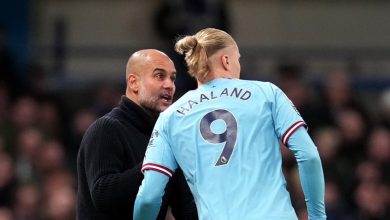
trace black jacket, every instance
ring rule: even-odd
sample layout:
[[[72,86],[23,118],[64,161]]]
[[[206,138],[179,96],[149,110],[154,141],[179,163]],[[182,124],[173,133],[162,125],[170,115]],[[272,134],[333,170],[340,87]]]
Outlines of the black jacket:
[[[144,176],[140,171],[146,149],[156,118],[150,115],[140,107],[124,96],[123,96],[119,105],[110,112],[97,120],[89,127],[84,136],[79,151],[77,161],[78,184],[77,219],[80,220],[124,219],[128,220],[132,219],[134,203],[138,190]],[[172,210],[177,220],[184,219],[197,219],[195,204],[189,190],[188,186],[184,180],[183,174],[179,170],[170,181],[167,187],[158,219],[165,219],[165,215],[168,201],[172,207]]]

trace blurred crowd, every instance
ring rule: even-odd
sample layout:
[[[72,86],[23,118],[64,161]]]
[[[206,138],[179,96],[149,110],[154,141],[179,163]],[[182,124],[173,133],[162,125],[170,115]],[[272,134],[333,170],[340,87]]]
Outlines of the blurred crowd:
[[[30,65],[26,73],[17,73],[12,65],[12,59],[0,47],[0,220],[70,220],[75,218],[76,182],[76,161],[78,148],[83,134],[93,121],[107,112],[118,103],[124,88],[117,85],[103,84],[80,91],[56,90],[49,89],[48,73],[40,65]],[[326,184],[326,207],[329,220],[390,220],[390,85],[385,89],[375,92],[375,96],[366,96],[364,90],[354,85],[354,73],[338,69],[333,69],[321,75],[318,79],[310,80],[299,67],[292,65],[280,65],[274,72],[270,80],[282,89],[292,101],[308,125],[309,132],[318,148],[322,161]],[[207,1],[185,1],[181,4],[172,4],[172,1],[165,0],[156,15],[156,29],[167,42],[167,47],[172,49],[172,33],[187,33],[187,28],[195,25],[178,26],[171,22],[202,16],[205,20],[212,21],[207,17],[218,18],[215,22],[224,30],[228,29],[227,16],[222,5],[207,5]],[[280,146],[284,159],[283,169],[294,204],[300,219],[306,219],[305,203],[300,186],[295,159],[286,147]],[[174,57],[179,72],[177,84],[179,97],[186,89],[194,87],[194,83],[184,73],[185,69],[181,66],[182,62],[178,57]],[[172,10],[181,12],[181,18],[169,18]],[[190,24],[188,21],[175,24]]]
[[[390,86],[386,89],[377,91],[369,96],[354,83],[354,74],[340,69],[333,69],[326,73],[319,79],[319,83],[307,82],[299,66],[291,65],[281,65],[272,81],[282,88],[295,105],[308,125],[309,132],[320,153],[324,171],[326,187],[326,193],[325,200],[328,220],[381,220],[390,219]],[[297,167],[292,153],[282,146],[282,150],[284,157],[284,170],[295,207],[298,211],[301,219],[306,219],[306,209],[302,192],[300,186]]]
[[[31,75],[24,80],[16,82],[3,77],[0,83],[0,220],[65,220],[74,219],[76,192],[76,172],[75,165],[78,147],[84,132],[94,120],[110,110],[119,101],[122,91],[117,87],[106,84],[78,97],[82,102],[75,106],[70,106],[66,90],[54,92],[46,90],[47,80],[44,72],[41,68],[31,67]],[[381,220],[390,219],[390,89],[379,92],[376,99],[370,101],[375,106],[368,106],[360,95],[365,92],[354,87],[352,82],[353,74],[340,70],[329,71],[316,83],[306,81],[304,74],[292,66],[281,66],[275,72],[274,76],[271,80],[285,91],[307,123],[309,131],[319,151],[324,169],[326,185],[326,204],[328,220]],[[284,170],[295,207],[298,211],[300,219],[305,219],[305,204],[299,181],[295,159],[286,147],[280,146],[284,157]]]
[[[24,81],[19,90],[12,90],[12,81],[0,80],[0,220],[70,220],[75,218],[76,190],[76,161],[78,148],[83,134],[90,124],[98,117],[103,115],[119,101],[120,93],[115,90],[104,86],[92,91],[95,95],[91,97],[84,96],[79,99],[84,99],[84,105],[72,106],[67,106],[69,97],[59,92],[45,91],[45,78],[41,75],[42,87],[37,88],[31,85],[32,81]]]

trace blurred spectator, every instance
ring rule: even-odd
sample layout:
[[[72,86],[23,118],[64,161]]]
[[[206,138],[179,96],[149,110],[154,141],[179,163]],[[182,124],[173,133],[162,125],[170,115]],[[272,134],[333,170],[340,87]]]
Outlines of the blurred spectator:
[[[107,113],[119,103],[121,95],[119,89],[115,88],[114,85],[106,83],[101,83],[97,85],[97,86],[95,94],[95,99],[93,104],[93,108],[96,113],[99,118]],[[122,89],[124,88],[119,88]]]
[[[16,166],[16,173],[19,180],[23,183],[27,183],[32,181],[34,182],[39,181],[37,172],[36,168],[39,157],[39,154],[44,140],[41,132],[35,128],[26,128],[20,132],[17,138],[17,149],[16,162],[15,160]]]
[[[0,207],[11,207],[13,202],[14,197],[16,180],[14,170],[14,166],[12,158],[6,153],[0,151]]]
[[[64,147],[59,141],[55,140],[51,140],[44,143],[39,151],[39,153],[37,161],[37,168],[39,171],[41,175],[45,176],[67,167],[66,160],[66,156],[64,151]]]
[[[342,179],[342,174],[343,169],[337,161],[339,160],[339,149],[342,137],[337,128],[330,126],[323,126],[315,131],[313,135],[313,140],[317,147],[321,158],[324,172],[325,180],[329,179],[338,180]],[[342,182],[338,182],[339,185]]]
[[[355,176],[355,170],[357,165],[364,157],[366,146],[368,126],[360,112],[355,109],[347,109],[343,108],[338,111],[338,115],[335,119],[336,121],[337,127],[341,136],[341,140],[340,145],[337,152],[338,156],[337,163],[340,168],[340,176],[341,190],[344,194],[343,197],[347,199],[349,204],[353,203],[350,195],[352,194],[356,183],[353,181]]]
[[[13,211],[15,215],[15,220],[40,220],[41,218],[41,199],[40,192],[37,185],[31,184],[22,184],[24,185],[20,185],[17,189],[14,206],[13,207]]]
[[[44,101],[39,104],[38,108],[39,110],[37,116],[37,126],[43,133],[46,138],[61,138],[62,136],[62,131],[63,127],[60,115],[56,105],[53,102],[49,101]]]
[[[38,104],[33,98],[28,96],[24,96],[19,98],[14,101],[10,107],[9,114],[5,116],[3,121],[1,123],[0,132],[0,136],[3,136],[3,140],[5,145],[5,150],[11,154],[11,156],[15,156],[16,147],[15,145],[17,137],[19,132],[27,127],[36,125],[37,120],[37,116]]]
[[[38,109],[38,104],[35,99],[29,96],[24,96],[16,100],[12,107],[11,118],[12,116],[12,122],[16,127],[16,129],[21,129],[29,126],[33,126],[36,125],[37,121]]]
[[[211,27],[220,29],[229,32],[230,28],[229,14],[226,1],[222,0],[162,0],[159,4],[154,19],[154,26],[157,33],[166,43],[166,49],[163,51],[174,61],[178,74],[175,82],[176,86],[175,99],[182,96],[186,92],[197,87],[196,81],[187,74],[183,74],[188,71],[184,63],[184,57],[173,51],[175,39],[180,36],[188,34],[193,34],[199,30],[204,28]]]
[[[390,162],[390,130],[384,127],[378,127],[373,129],[372,130],[368,139],[368,157],[373,161],[374,161],[380,165],[385,165]]]
[[[357,217],[358,220],[386,220],[390,219],[390,215],[389,208],[388,204],[386,204],[388,197],[389,192],[385,185],[381,182],[375,181],[362,181],[358,186],[354,194],[355,198]]]
[[[56,171],[49,174],[45,178],[43,186],[44,206],[44,220],[70,220],[75,219],[76,198],[75,185],[75,178],[73,173],[66,169],[57,169]]]
[[[347,157],[353,163],[362,158],[364,152],[367,136],[369,126],[360,112],[354,109],[350,108],[345,108],[340,110],[335,118],[335,121],[341,135],[341,145],[339,151],[341,157]]]
[[[79,144],[81,140],[84,133],[87,129],[97,118],[98,117],[96,113],[92,110],[88,108],[80,108],[76,113],[75,111],[74,117],[72,121],[72,131],[78,135],[80,135],[78,140],[77,143],[78,144]]]
[[[50,173],[44,177],[42,186],[43,188],[43,194],[44,198],[47,198],[51,196],[51,194],[55,193],[58,189],[67,188],[75,189],[76,182],[75,177],[75,176],[71,171],[66,168],[62,168],[58,169]]]
[[[0,207],[0,220],[14,220],[12,212],[10,209],[4,207]]]
[[[331,69],[326,75],[323,86],[322,91],[324,107],[328,115],[326,118],[330,119],[330,123],[334,124],[336,119],[338,118],[339,112],[347,108],[352,109],[358,112],[362,116],[364,120],[368,121],[369,120],[367,112],[360,100],[358,99],[357,94],[353,87],[349,73],[345,72],[344,70],[338,69]]]
[[[304,78],[304,71],[301,65],[296,62],[281,60],[279,64],[276,67],[274,75],[273,73],[273,77],[272,81],[286,93],[287,91],[293,92],[292,90],[296,88],[297,83],[300,83]]]
[[[300,64],[291,61],[287,61],[283,60],[278,65],[273,75],[273,79],[271,79],[274,83],[284,91],[287,96],[292,102],[302,116],[309,128],[309,133],[311,133],[321,126],[326,125],[329,119],[322,105],[318,100],[318,95],[311,84],[307,82],[303,68]]]
[[[47,202],[45,204],[45,216],[44,220],[70,220],[75,219],[75,212],[76,196],[73,189],[66,187],[62,188],[60,188],[55,191],[47,198]]]
[[[66,152],[68,161],[71,166],[73,171],[76,171],[76,163],[78,151],[80,144],[84,134],[87,129],[97,118],[97,114],[93,109],[89,108],[82,108],[82,107],[73,114],[73,117],[70,122],[70,127],[68,136],[67,141],[67,145]]]
[[[379,104],[378,102],[379,112],[379,123],[388,128],[389,130],[390,128],[390,88],[386,89],[388,90],[383,91],[380,95]]]
[[[226,3],[226,1],[220,0],[161,0],[155,16],[155,27],[161,37],[171,42],[172,47],[176,37],[187,34],[193,34],[197,31],[204,28],[211,27],[227,31],[229,31],[229,18]]]
[[[387,183],[390,183],[390,130],[384,127],[377,127],[372,130],[369,136],[368,140],[367,149],[367,153],[366,155],[368,159],[377,165],[381,173]]]
[[[329,163],[336,160],[335,158],[337,157],[338,149],[341,139],[340,133],[338,132],[337,128],[333,127],[327,127],[323,126],[322,128],[318,130],[313,134],[313,138],[316,145],[320,154],[323,164]]]
[[[377,182],[382,180],[382,175],[380,170],[376,163],[372,161],[368,160],[364,161],[363,161],[358,164],[357,163],[356,169],[354,173],[354,179],[352,179],[358,183],[361,182],[366,182],[364,181],[371,182]]]
[[[325,190],[325,205],[326,209],[327,217],[328,220],[354,220],[357,219],[353,216],[351,208],[346,205],[341,193],[340,194],[340,189],[338,184],[329,178],[327,181],[326,179]]]

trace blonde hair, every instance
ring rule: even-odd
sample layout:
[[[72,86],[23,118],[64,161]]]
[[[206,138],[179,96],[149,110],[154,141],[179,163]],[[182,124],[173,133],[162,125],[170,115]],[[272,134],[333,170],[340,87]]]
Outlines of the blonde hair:
[[[175,51],[185,56],[185,60],[187,65],[189,74],[197,79],[197,80],[202,81],[206,78],[210,71],[209,67],[207,63],[209,57],[219,50],[236,44],[233,38],[227,33],[221,30],[213,28],[207,28],[201,30],[194,35],[185,36],[177,41],[175,45]]]

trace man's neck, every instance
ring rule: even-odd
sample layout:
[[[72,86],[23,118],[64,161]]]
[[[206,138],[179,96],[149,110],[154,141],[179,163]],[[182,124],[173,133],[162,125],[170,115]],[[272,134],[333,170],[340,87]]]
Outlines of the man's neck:
[[[161,112],[157,112],[146,107],[139,105],[151,118],[153,118],[157,119],[160,113]]]

